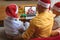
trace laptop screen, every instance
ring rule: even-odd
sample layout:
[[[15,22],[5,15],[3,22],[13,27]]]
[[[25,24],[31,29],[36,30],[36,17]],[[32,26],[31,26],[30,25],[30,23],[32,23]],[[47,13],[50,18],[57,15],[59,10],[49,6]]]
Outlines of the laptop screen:
[[[36,16],[36,7],[34,6],[25,6],[25,13],[27,16],[28,17],[32,17]]]

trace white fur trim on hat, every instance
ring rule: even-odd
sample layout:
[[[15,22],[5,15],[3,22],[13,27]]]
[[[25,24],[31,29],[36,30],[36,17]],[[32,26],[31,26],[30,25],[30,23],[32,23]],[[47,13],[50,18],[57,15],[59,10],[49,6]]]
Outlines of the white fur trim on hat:
[[[49,8],[50,6],[50,4],[45,3],[39,0],[38,0],[38,4],[46,8]]]
[[[60,8],[59,8],[55,6],[53,6],[53,9],[59,12],[60,12]]]
[[[15,12],[17,15],[18,11],[18,6],[16,4],[16,12]]]

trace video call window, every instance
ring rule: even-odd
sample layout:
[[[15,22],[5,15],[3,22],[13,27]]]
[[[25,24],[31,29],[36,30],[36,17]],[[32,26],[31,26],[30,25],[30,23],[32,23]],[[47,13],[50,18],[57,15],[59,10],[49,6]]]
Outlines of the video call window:
[[[26,13],[28,18],[29,17],[36,16],[36,7],[34,6],[25,6],[24,10],[25,8],[25,15]]]

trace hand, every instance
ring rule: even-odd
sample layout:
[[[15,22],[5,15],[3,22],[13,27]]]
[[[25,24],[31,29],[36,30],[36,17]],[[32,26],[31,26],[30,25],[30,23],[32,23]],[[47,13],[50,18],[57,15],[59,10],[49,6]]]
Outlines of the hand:
[[[21,38],[21,34],[20,34],[16,36],[12,39],[16,40],[20,40]]]
[[[59,31],[58,33],[55,29],[54,32],[53,30],[51,36],[58,36],[59,35]]]
[[[22,29],[20,29],[19,32],[22,33],[25,31]]]
[[[55,30],[58,32],[59,32],[60,35],[60,28],[59,28]]]

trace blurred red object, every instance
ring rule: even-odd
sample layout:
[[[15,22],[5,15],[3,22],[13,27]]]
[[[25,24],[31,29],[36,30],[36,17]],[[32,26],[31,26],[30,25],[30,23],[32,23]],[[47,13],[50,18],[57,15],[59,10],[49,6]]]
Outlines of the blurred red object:
[[[60,40],[60,35],[58,36],[51,37],[45,38],[35,38],[29,40]]]

